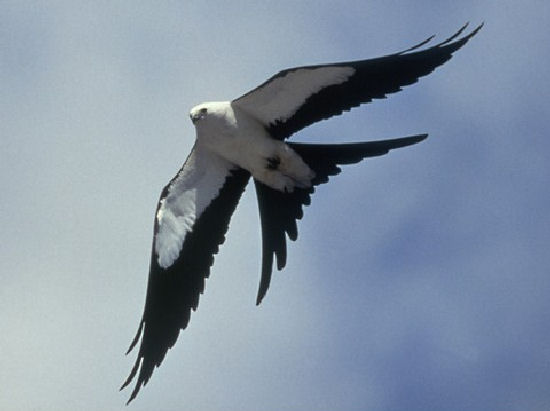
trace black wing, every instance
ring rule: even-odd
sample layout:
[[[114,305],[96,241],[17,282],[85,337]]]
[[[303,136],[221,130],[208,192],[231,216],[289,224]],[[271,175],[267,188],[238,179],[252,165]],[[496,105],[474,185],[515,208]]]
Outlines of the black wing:
[[[314,66],[306,66],[283,70],[252,91],[233,101],[233,104],[253,115],[263,123],[273,137],[282,140],[303,128],[321,120],[337,115],[359,105],[401,90],[403,86],[415,83],[419,78],[428,74],[451,58],[453,53],[459,49],[482,28],[482,24],[464,37],[459,38],[467,24],[456,33],[444,41],[433,46],[419,51],[415,51],[428,42],[432,37],[404,51],[379,58]]]
[[[316,174],[311,187],[306,189],[297,188],[291,193],[284,193],[273,189],[254,179],[258,199],[262,231],[262,268],[261,277],[256,304],[260,303],[268,290],[270,283],[274,258],[276,257],[278,271],[286,265],[286,237],[294,241],[297,237],[297,227],[296,220],[301,219],[303,215],[302,206],[310,204],[312,194],[315,186],[328,182],[329,177],[338,174],[341,170],[338,165],[356,163],[367,157],[379,156],[387,153],[392,149],[413,145],[425,139],[427,134],[388,140],[343,144],[312,144],[288,143],[302,158]]]
[[[218,251],[219,245],[223,243],[230,219],[248,182],[250,175],[247,170],[237,169],[229,172],[217,196],[204,210],[196,220],[191,231],[186,233],[178,258],[166,268],[161,267],[153,247],[147,290],[145,309],[136,335],[127,353],[131,351],[141,338],[141,343],[136,361],[127,379],[120,389],[127,386],[137,374],[137,381],[128,403],[136,397],[142,385],[146,384],[151,376],[155,367],[160,366],[167,352],[175,343],[181,330],[185,329],[190,319],[191,311],[197,308],[200,294],[204,291],[205,281],[209,276],[210,268],[214,261],[214,256]],[[159,230],[158,217],[155,221],[155,237]],[[161,199],[167,195],[168,185],[163,192]]]

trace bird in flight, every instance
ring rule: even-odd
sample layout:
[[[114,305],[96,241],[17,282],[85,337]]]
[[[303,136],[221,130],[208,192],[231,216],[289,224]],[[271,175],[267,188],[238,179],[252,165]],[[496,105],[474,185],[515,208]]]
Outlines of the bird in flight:
[[[289,136],[312,124],[400,90],[404,86],[412,84],[444,63],[482,28],[482,24],[464,36],[465,24],[459,31],[440,43],[427,47],[433,36],[401,52],[373,59],[292,68],[281,71],[253,90],[232,101],[203,103],[191,109],[190,116],[196,130],[196,139],[191,152],[177,174],[162,191],[155,215],[154,232],[145,306],[137,333],[128,350],[127,354],[140,342],[137,359],[121,390],[137,376],[137,381],[128,401],[130,403],[150,378],[189,321],[192,310],[196,310],[216,253],[223,242],[233,212],[251,177],[255,185],[259,209],[262,235],[262,258],[261,275],[256,304],[260,303],[269,289],[274,260],[279,271],[286,265],[286,238],[297,240],[297,220],[303,216],[302,206],[309,205],[314,188],[340,172],[339,165],[358,163],[364,158],[383,155],[392,149],[413,145],[425,139],[427,133],[396,139],[340,144],[311,144],[284,142]]]

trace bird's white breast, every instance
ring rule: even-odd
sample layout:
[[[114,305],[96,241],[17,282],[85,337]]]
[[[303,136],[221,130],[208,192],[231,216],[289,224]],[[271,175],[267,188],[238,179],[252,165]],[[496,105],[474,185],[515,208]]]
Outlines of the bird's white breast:
[[[234,164],[253,172],[258,167],[263,167],[266,158],[272,155],[278,142],[272,139],[262,124],[252,116],[241,110],[232,106],[230,102],[219,102],[217,103],[206,103],[200,106],[208,109],[208,115],[195,124],[196,129],[197,143]]]

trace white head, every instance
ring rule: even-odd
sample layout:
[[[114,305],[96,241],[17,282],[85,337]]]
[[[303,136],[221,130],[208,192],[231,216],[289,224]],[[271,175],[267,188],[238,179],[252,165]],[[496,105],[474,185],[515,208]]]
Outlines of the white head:
[[[203,127],[206,125],[213,126],[231,123],[233,118],[233,112],[231,108],[230,102],[206,102],[193,107],[190,112],[190,117],[195,127]]]

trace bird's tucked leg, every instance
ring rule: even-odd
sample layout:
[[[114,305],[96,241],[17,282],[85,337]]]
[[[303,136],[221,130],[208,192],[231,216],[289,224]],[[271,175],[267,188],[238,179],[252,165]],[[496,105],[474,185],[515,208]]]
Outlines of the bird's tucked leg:
[[[311,187],[311,181],[316,175],[310,168],[294,150],[287,145],[281,142],[277,142],[274,152],[269,156],[265,158],[264,166],[254,173],[254,177],[263,183],[273,188],[283,192],[293,192],[295,187],[304,188]]]
[[[268,157],[267,159],[267,163],[266,168],[272,170],[277,170],[280,164],[281,159],[277,156],[273,156],[275,157]]]

